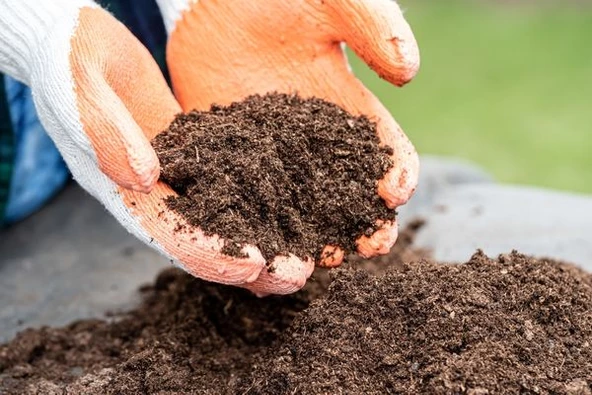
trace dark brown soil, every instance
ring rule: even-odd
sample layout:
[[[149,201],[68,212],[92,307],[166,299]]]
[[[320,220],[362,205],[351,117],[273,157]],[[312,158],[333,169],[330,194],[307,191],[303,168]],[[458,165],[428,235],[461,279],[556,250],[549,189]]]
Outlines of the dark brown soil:
[[[592,276],[568,265],[545,260],[536,260],[514,253],[491,260],[479,252],[465,265],[443,265],[420,260],[418,253],[406,248],[412,237],[405,232],[389,257],[380,260],[393,262],[386,268],[375,261],[365,261],[332,272],[330,281],[325,270],[314,274],[317,279],[296,295],[259,299],[242,290],[206,283],[175,270],[164,270],[152,285],[144,288],[145,299],[143,305],[117,321],[85,320],[63,328],[27,329],[10,343],[0,347],[0,394],[178,394],[182,393],[231,394],[319,394],[326,393],[377,394],[391,393],[464,394],[539,393],[592,394]],[[414,263],[400,263],[412,259]]]
[[[365,117],[355,117],[334,104],[318,99],[302,99],[296,95],[270,94],[263,96],[253,96],[226,107],[214,106],[207,112],[196,111],[179,115],[169,128],[154,139],[153,144],[161,163],[161,178],[181,196],[167,199],[167,207],[183,215],[191,225],[198,226],[209,234],[218,234],[228,241],[224,252],[238,256],[245,242],[258,246],[268,261],[278,254],[293,253],[300,257],[313,257],[318,261],[324,245],[338,245],[348,251],[355,251],[355,241],[359,236],[372,234],[377,229],[376,220],[394,220],[396,212],[387,208],[376,192],[377,183],[392,165],[390,148],[380,148],[375,124]]]

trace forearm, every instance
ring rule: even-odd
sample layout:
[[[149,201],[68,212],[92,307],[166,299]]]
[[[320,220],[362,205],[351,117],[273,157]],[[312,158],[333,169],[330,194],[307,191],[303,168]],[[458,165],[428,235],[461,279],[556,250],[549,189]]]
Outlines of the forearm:
[[[97,7],[92,0],[0,0],[0,50],[0,72],[11,76],[25,83],[29,83],[33,64],[38,61],[36,57],[46,37],[51,34],[54,26],[61,20],[65,18],[70,21],[74,21],[80,7],[87,6]]]

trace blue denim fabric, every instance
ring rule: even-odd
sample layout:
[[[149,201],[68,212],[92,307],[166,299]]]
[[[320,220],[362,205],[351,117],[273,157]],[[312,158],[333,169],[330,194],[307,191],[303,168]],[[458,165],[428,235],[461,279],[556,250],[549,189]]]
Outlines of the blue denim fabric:
[[[4,220],[5,224],[19,221],[37,210],[63,187],[69,177],[69,173],[65,164],[53,142],[46,133],[37,116],[30,89],[21,83],[5,75],[5,87],[10,110],[13,127],[15,146],[15,159],[8,200]]]

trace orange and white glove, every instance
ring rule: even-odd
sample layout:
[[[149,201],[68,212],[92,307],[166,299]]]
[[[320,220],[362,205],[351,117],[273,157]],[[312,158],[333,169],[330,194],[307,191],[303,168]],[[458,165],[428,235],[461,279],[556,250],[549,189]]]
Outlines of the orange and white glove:
[[[257,248],[246,246],[244,251],[249,257],[242,260],[220,254],[224,242],[218,237],[206,237],[200,230],[187,227],[182,233],[175,230],[184,220],[166,208],[163,199],[174,193],[169,187],[158,181],[160,165],[149,142],[156,134],[165,129],[181,110],[150,54],[121,23],[90,0],[0,0],[0,70],[30,85],[40,120],[62,154],[77,182],[104,205],[126,229],[147,244],[176,262],[189,273],[210,281],[247,287],[258,293],[290,293],[302,287],[313,268],[312,263],[299,266],[300,273],[287,277],[280,275],[258,281],[262,272],[266,273],[265,260]]]
[[[167,60],[175,94],[183,110],[207,110],[212,103],[227,104],[253,94],[275,91],[287,93],[297,92],[304,97],[316,96],[335,103],[355,114],[364,114],[377,121],[379,137],[382,143],[393,148],[394,168],[379,182],[378,192],[390,209],[405,204],[415,190],[418,178],[418,156],[413,146],[390,114],[374,95],[351,73],[342,45],[346,43],[372,68],[383,78],[400,87],[414,78],[419,66],[419,51],[411,30],[397,4],[390,0],[157,0],[168,32]],[[387,223],[371,237],[362,236],[357,242],[358,252],[366,257],[387,253],[397,239],[397,223]],[[293,258],[288,266],[278,267],[286,278],[298,285],[298,276],[311,270],[304,269],[309,263]],[[335,252],[320,265],[335,266],[342,262],[344,252],[329,246],[325,250]],[[274,283],[265,271],[254,284],[264,281]]]

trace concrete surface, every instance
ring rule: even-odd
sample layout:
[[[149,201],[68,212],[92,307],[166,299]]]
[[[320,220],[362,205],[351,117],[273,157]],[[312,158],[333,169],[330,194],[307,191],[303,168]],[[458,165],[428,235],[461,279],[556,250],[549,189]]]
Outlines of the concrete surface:
[[[537,188],[495,184],[491,176],[475,165],[460,160],[438,157],[423,157],[418,190],[408,205],[401,208],[399,218],[401,226],[418,217],[426,219],[427,223],[418,234],[415,245],[432,250],[435,260],[454,262],[464,262],[479,248],[491,257],[515,249],[526,254],[568,261],[592,272],[592,196],[563,193]]]
[[[41,211],[22,223],[0,232],[0,342],[10,339],[18,331],[28,327],[37,327],[43,325],[64,325],[76,319],[103,316],[105,312],[132,307],[137,300],[137,286],[151,281],[159,270],[168,265],[168,261],[146,247],[123,229],[103,208],[100,204],[75,185],[71,185],[50,204]]]
[[[434,156],[423,156],[421,159],[420,175],[417,188],[411,200],[404,206],[398,209],[399,214],[398,220],[401,225],[405,224],[419,216],[424,215],[429,208],[435,205],[438,197],[445,192],[461,185],[472,184],[488,184],[493,182],[493,177],[477,166],[469,162],[463,160]]]
[[[130,309],[138,300],[137,290],[140,285],[151,281],[159,270],[169,265],[167,261],[131,236],[93,199],[75,185],[71,185],[49,205],[31,218],[9,229],[0,232],[0,342],[8,340],[24,328],[45,325],[63,325],[77,319],[104,316],[106,311]],[[466,261],[479,246],[492,256],[517,248],[522,252],[569,260],[592,271],[592,197],[578,196],[535,189],[496,185],[485,172],[472,165],[461,161],[432,157],[423,157],[420,185],[412,201],[400,211],[401,226],[419,216],[429,221],[418,235],[417,245],[432,249],[437,259],[448,261]]]
[[[430,206],[423,207],[417,214],[427,220],[426,226],[420,231],[416,240],[416,246],[432,249],[435,259],[442,261],[463,262],[479,248],[492,257],[509,252],[513,249],[525,254],[565,260],[592,272],[592,198],[532,188],[491,184],[465,184],[441,191]]]

